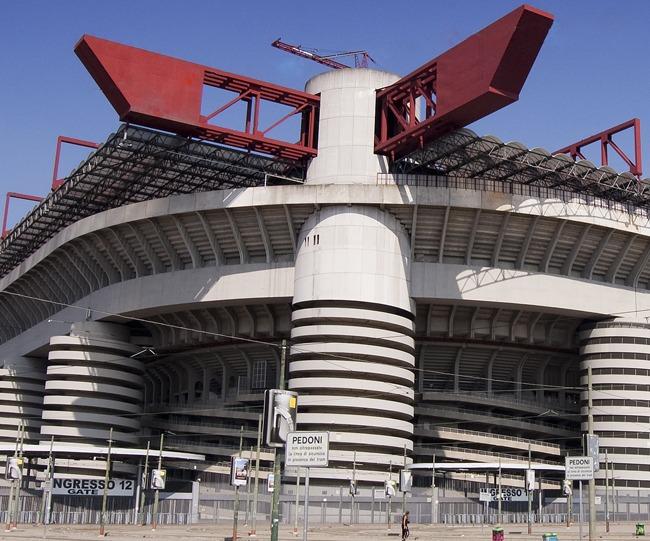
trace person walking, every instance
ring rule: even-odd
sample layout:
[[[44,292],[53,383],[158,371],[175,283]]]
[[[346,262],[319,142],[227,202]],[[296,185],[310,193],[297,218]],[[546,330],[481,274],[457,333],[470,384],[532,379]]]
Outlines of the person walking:
[[[406,511],[403,515],[401,521],[401,525],[402,541],[406,541],[410,534],[409,527],[410,520],[409,519],[409,511]]]

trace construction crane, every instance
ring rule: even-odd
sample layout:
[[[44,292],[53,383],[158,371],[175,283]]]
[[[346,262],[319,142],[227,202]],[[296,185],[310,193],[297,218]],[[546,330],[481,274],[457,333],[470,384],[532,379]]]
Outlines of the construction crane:
[[[317,49],[313,49],[303,48],[302,46],[289,44],[281,41],[281,39],[277,39],[271,45],[276,48],[304,58],[309,59],[335,69],[343,69],[352,67],[332,59],[341,57],[354,56],[354,67],[359,68],[367,68],[369,60],[374,63],[374,61],[367,51],[352,51],[344,52],[328,55],[322,55],[318,54]]]

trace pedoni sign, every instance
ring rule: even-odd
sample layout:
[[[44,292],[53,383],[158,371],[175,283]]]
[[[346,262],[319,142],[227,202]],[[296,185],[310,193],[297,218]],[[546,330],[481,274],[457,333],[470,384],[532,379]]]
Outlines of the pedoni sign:
[[[488,502],[494,502],[501,499],[501,501],[520,502],[527,501],[528,496],[526,490],[522,488],[501,488],[501,498],[499,498],[499,492],[497,488],[480,488],[479,501]]]
[[[74,478],[54,478],[52,481],[52,495],[73,495],[102,496],[104,491],[105,481],[103,478],[80,479]],[[107,496],[132,496],[135,488],[135,483],[133,480],[119,479],[109,479],[108,485]]]
[[[591,480],[594,476],[593,458],[590,456],[582,456],[578,457],[565,457],[565,478],[568,480]]]
[[[286,446],[286,466],[294,467],[328,466],[329,439],[329,432],[290,432],[287,437]]]

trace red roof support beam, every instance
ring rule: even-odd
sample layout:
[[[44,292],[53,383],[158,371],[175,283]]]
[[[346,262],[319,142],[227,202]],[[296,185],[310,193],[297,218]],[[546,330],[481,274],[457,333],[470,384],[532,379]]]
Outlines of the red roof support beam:
[[[6,194],[4,208],[2,223],[2,229],[1,233],[0,238],[4,239],[6,237],[10,230],[7,229],[8,214],[10,201],[12,198],[25,200],[37,202],[41,202],[44,198],[43,197],[26,194],[19,193],[15,192],[7,192]]]
[[[398,158],[442,135],[469,124],[516,101],[553,21],[552,15],[527,5],[523,5],[414,71],[387,88],[377,91],[377,124],[375,152]],[[424,104],[423,114],[417,113],[418,104]]]
[[[608,165],[608,147],[611,147],[625,162],[628,166],[631,173],[639,178],[642,174],[642,158],[640,121],[637,117],[633,119],[598,133],[554,152],[554,154],[561,153],[568,154],[574,159],[580,158],[586,159],[582,152],[584,147],[597,142],[600,142],[601,158],[601,165]],[[634,161],[613,141],[613,135],[631,128],[634,132]]]
[[[53,191],[57,189],[64,183],[64,179],[58,179],[58,173],[61,149],[63,144],[69,144],[88,148],[97,149],[100,145],[96,143],[92,142],[64,136],[58,136],[57,139],[54,164],[52,180],[52,186],[51,188]]]
[[[294,160],[302,160],[316,155],[317,118],[320,100],[318,96],[258,80],[94,37],[85,34],[75,47],[75,52],[115,109],[122,121],[202,139]],[[265,101],[285,105],[291,110],[280,122],[295,115],[301,116],[301,132],[296,143],[271,138],[266,134],[270,128],[261,126],[260,109]],[[203,89],[205,85],[233,92],[235,97],[227,105],[207,115],[201,113]],[[247,112],[244,131],[211,124],[224,110],[240,101],[246,102]]]

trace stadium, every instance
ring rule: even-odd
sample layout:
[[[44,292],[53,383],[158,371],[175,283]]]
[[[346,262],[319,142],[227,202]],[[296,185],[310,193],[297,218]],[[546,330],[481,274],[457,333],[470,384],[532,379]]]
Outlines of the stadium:
[[[0,439],[3,454],[12,454],[21,426],[34,495],[53,448],[57,473],[75,477],[101,476],[108,439],[115,447],[119,474],[137,479],[147,445],[153,450],[164,435],[164,459],[177,483],[225,483],[225,463],[242,448],[253,457],[265,390],[284,387],[298,393],[298,429],[330,432],[329,467],[311,469],[311,482],[327,491],[355,477],[361,488],[378,486],[407,464],[439,462],[524,465],[531,461],[549,476],[547,489],[559,491],[564,456],[579,454],[587,428],[587,369],[593,376],[593,420],[603,462],[596,484],[604,484],[604,452],[620,489],[650,489],[647,424],[650,417],[650,329],[643,307],[650,306],[650,200],[638,158],[625,173],[581,159],[580,144],[555,152],[477,134],[464,127],[516,100],[552,23],[551,15],[524,5],[406,76],[362,67],[326,71],[295,90],[86,35],[74,50],[123,122],[68,176],[53,183],[52,191],[3,237],[0,247]],[[217,89],[230,97],[209,112],[200,108],[205,88]],[[478,485],[457,470],[444,479],[451,491]],[[299,134],[291,142],[272,137],[276,126],[290,122]],[[235,105],[243,115],[240,130],[219,122]],[[261,464],[269,469],[274,455],[263,447]],[[503,483],[521,486],[521,474],[512,474]],[[262,111],[286,110],[272,122]],[[640,129],[638,119],[621,127]],[[297,472],[286,470],[289,487]]]

